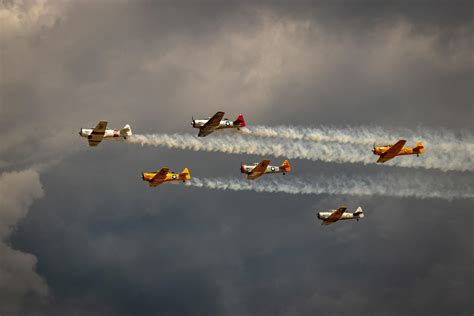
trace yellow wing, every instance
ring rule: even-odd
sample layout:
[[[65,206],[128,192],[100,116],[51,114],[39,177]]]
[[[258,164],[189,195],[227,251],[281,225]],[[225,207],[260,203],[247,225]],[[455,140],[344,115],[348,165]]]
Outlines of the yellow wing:
[[[150,181],[150,185],[156,186],[164,182],[168,173],[169,173],[169,168],[168,168],[164,167],[166,168],[161,168]]]
[[[398,155],[401,149],[402,149],[406,142],[406,140],[399,140],[397,143],[392,146],[386,151],[382,154],[381,154],[379,160],[378,158],[377,163],[383,163],[391,159],[392,159]]]

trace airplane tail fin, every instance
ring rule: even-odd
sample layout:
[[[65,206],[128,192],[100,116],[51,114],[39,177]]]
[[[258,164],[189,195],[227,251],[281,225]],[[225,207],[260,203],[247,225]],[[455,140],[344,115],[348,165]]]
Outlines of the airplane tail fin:
[[[418,151],[420,153],[424,153],[425,149],[424,150],[424,146],[422,142],[417,142],[415,147],[414,149]]]
[[[355,216],[356,214],[359,218],[363,218],[364,216],[364,214],[362,208],[359,206],[354,213]]]
[[[183,176],[184,180],[188,180],[191,179],[190,173],[188,168],[184,168],[180,175]]]
[[[280,166],[279,168],[284,170],[284,172],[291,172],[291,166],[288,160],[285,160]]]
[[[236,119],[233,123],[235,126],[243,127],[247,126],[246,125],[244,118],[242,114],[239,114]]]
[[[130,126],[131,125],[127,124],[121,129],[120,134],[125,137],[126,136],[130,136],[132,135],[132,131]]]

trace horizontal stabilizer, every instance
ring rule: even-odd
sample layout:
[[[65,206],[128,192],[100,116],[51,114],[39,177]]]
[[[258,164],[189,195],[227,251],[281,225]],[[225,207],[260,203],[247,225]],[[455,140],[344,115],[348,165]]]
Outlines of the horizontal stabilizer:
[[[286,160],[278,167],[283,170],[285,171],[283,172],[290,172],[291,170],[291,166],[288,160]]]
[[[181,171],[181,176],[182,176],[187,180],[191,179],[190,173],[188,168],[184,168],[182,172]]]
[[[245,127],[246,125],[244,118],[242,114],[239,114],[236,119],[233,123],[234,126]]]
[[[424,146],[422,142],[418,142],[417,141],[416,146],[414,149],[415,153],[423,154],[425,151],[425,150]]]
[[[363,214],[363,211],[361,207],[359,206],[354,213],[354,215],[361,214]]]
[[[131,136],[132,134],[131,126],[128,124],[127,124],[121,129],[120,134],[123,135]]]

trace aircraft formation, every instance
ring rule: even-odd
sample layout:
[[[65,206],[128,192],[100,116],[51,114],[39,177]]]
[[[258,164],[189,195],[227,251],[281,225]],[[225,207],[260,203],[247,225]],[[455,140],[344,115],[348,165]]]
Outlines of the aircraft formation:
[[[220,111],[207,119],[192,119],[191,125],[199,130],[197,137],[205,137],[218,130],[227,129],[234,129],[239,130],[247,125],[242,114],[239,114],[234,121],[224,118],[225,113]],[[88,139],[89,146],[94,147],[98,146],[102,140],[124,140],[133,135],[130,125],[126,124],[122,129],[107,129],[108,122],[102,119],[95,128],[81,128],[79,132],[80,136]],[[425,152],[422,142],[417,142],[414,148],[404,147],[407,141],[402,139],[392,145],[374,146],[372,151],[374,155],[379,156],[377,163],[384,163],[398,156],[409,155],[415,155],[418,157]],[[282,164],[278,166],[270,165],[270,160],[265,159],[258,163],[249,164],[247,165],[242,163],[240,169],[241,173],[246,174],[247,180],[254,180],[266,174],[272,174],[281,173],[284,175],[291,172],[291,166],[288,160],[284,160]],[[185,182],[191,179],[190,171],[185,167],[181,173],[173,173],[168,167],[163,167],[155,172],[142,172],[142,180],[148,182],[150,187],[155,187],[167,182]],[[354,219],[358,221],[365,217],[362,208],[358,207],[354,213],[346,212],[347,207],[342,206],[335,210],[331,210],[322,212],[317,212],[317,218],[321,220],[323,225],[328,225],[340,220]]]

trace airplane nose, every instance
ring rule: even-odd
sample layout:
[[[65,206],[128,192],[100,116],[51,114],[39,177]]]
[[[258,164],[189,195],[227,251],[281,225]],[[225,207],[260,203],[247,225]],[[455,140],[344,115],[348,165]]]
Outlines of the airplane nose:
[[[82,136],[82,128],[81,128],[78,134],[81,136]]]
[[[143,172],[142,172],[141,176],[142,180],[145,180],[145,176]]]
[[[243,164],[242,164],[240,169],[241,173],[245,173],[245,168]]]

